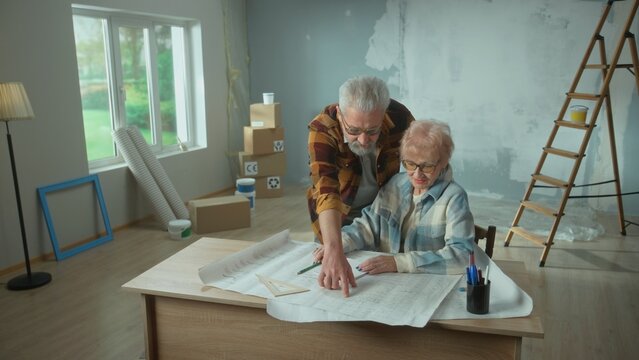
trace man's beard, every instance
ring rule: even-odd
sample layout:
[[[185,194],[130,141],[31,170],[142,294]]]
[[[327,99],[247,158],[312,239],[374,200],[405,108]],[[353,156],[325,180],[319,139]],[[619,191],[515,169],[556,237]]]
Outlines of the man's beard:
[[[368,147],[364,147],[359,143],[360,142],[356,140],[352,142],[347,143],[352,152],[359,156],[365,156],[375,152],[375,143],[369,143]]]

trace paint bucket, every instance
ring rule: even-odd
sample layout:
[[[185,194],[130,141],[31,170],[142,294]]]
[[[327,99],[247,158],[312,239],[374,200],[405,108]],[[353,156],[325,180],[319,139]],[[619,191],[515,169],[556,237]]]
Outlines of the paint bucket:
[[[247,197],[250,203],[250,207],[251,211],[255,211],[255,179],[251,178],[240,178],[236,180],[236,190],[235,195],[239,195]]]
[[[274,102],[274,93],[270,92],[272,93],[263,93],[263,103],[266,104],[273,104]]]
[[[571,121],[583,124],[586,122],[586,118],[588,110],[588,107],[580,105],[574,105],[570,107],[570,119]]]
[[[173,220],[169,221],[168,230],[170,238],[174,240],[185,240],[190,238],[191,234],[191,221],[187,220],[177,219],[179,220]]]

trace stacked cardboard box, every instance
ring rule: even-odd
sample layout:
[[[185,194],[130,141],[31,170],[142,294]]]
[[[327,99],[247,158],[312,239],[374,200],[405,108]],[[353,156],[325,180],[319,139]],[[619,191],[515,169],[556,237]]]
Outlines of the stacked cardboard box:
[[[257,103],[250,105],[250,126],[244,127],[244,151],[239,153],[240,171],[240,177],[250,177],[256,180],[255,189],[257,198],[269,198],[282,196],[282,178],[286,170],[286,164],[284,140],[284,130],[281,126],[280,103],[268,104]]]
[[[188,201],[188,207],[193,227],[193,232],[200,234],[247,227],[251,227],[251,221],[249,200],[243,196],[232,195],[234,196],[226,196],[194,200]]]

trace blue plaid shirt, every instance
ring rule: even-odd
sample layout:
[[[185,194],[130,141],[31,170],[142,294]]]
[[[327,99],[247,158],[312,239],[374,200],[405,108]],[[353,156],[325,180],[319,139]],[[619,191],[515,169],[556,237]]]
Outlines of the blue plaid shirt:
[[[373,203],[369,206],[363,209],[361,217],[355,219],[353,223],[342,228],[342,240],[345,252],[359,249],[392,253],[397,264],[398,272],[421,272],[443,274],[463,274],[468,263],[468,253],[473,249],[474,237],[474,222],[465,190],[452,179],[452,169],[449,165],[415,206],[414,213],[418,217],[417,226],[408,230],[404,243],[404,252],[400,254],[402,223],[411,207],[413,188],[406,172],[399,173],[392,177],[386,185],[382,187]]]

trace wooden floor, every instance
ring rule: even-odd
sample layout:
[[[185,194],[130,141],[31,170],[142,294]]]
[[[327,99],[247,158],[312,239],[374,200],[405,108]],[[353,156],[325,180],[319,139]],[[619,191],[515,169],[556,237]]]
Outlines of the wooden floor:
[[[53,282],[39,289],[20,292],[7,291],[5,284],[14,274],[0,278],[0,359],[144,359],[144,338],[139,296],[121,291],[121,285],[199,238],[194,235],[190,240],[174,241],[152,221],[144,224],[116,232],[114,240],[60,262],[50,261],[34,264],[34,271],[47,271],[53,275]],[[545,308],[543,322],[546,334],[543,340],[524,339],[522,359],[632,359],[639,353],[639,301],[639,226],[630,226],[626,237],[620,237],[615,218],[601,215],[599,219],[607,232],[593,241],[559,242],[552,248],[545,268],[537,267],[542,248],[524,240],[514,239],[508,249],[502,246],[503,232],[499,233],[494,258],[525,261],[535,287],[532,296],[537,307]],[[293,239],[311,241],[312,237],[307,220],[306,205],[302,189],[288,190],[283,198],[259,199],[251,228],[215,233],[206,236],[257,241],[289,227]],[[499,201],[474,200],[471,196],[471,205],[477,219],[482,219],[499,207]]]

